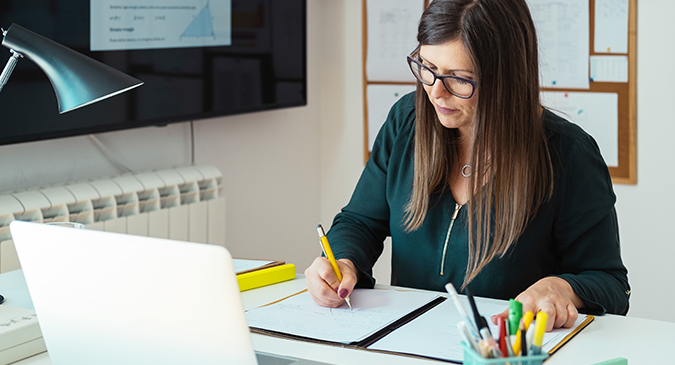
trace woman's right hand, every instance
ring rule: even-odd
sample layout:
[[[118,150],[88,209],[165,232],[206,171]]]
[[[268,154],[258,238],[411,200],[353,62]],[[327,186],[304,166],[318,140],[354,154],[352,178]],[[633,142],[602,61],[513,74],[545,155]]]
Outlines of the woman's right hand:
[[[314,261],[305,271],[307,286],[309,292],[316,304],[326,307],[338,307],[344,303],[344,298],[350,295],[358,279],[358,272],[354,264],[348,259],[341,259],[337,260],[338,266],[342,275],[342,282],[340,282],[333,270],[328,259],[324,257],[318,257]]]

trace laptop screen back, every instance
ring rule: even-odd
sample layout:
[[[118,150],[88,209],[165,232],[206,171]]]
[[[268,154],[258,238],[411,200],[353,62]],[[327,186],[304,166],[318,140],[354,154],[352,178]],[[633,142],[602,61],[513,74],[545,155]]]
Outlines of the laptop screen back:
[[[256,364],[255,357],[230,254],[221,246],[191,243],[89,230],[13,221],[10,228],[52,364],[226,364]]]

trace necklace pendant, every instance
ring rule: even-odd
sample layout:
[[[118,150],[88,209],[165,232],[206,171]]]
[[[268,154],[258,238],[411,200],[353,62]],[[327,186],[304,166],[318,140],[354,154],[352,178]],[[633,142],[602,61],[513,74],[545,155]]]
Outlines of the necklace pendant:
[[[472,169],[471,165],[467,164],[463,166],[461,170],[461,175],[466,178],[470,177],[472,173]]]

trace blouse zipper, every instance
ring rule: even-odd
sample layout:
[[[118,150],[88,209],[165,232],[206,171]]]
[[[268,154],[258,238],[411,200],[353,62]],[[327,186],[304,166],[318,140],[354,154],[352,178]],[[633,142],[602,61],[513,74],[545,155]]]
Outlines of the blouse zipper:
[[[448,229],[445,241],[443,250],[441,266],[440,275],[443,276],[444,274],[444,269],[446,253],[450,235],[455,221],[462,206],[462,205],[456,203],[454,212]]]

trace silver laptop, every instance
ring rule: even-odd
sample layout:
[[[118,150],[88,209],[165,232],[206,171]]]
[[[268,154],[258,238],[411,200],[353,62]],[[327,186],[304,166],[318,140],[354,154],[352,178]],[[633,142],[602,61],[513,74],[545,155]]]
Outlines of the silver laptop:
[[[254,353],[230,253],[221,246],[192,243],[25,222],[13,221],[10,228],[29,291],[38,317],[51,362],[55,365],[108,364],[321,364],[312,361]]]

